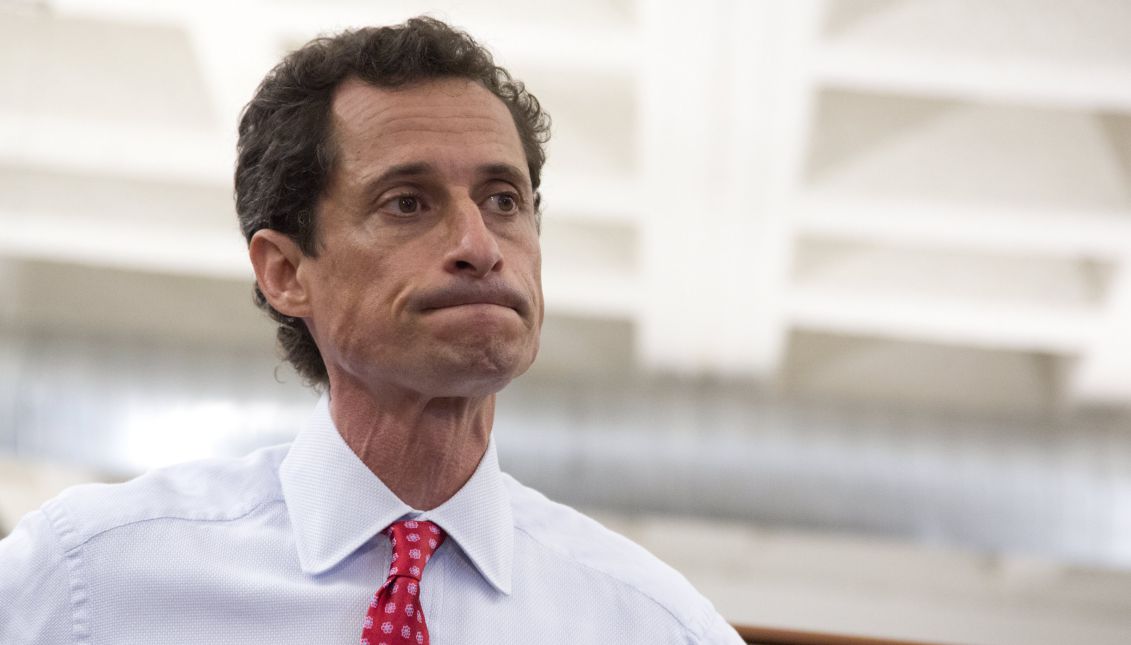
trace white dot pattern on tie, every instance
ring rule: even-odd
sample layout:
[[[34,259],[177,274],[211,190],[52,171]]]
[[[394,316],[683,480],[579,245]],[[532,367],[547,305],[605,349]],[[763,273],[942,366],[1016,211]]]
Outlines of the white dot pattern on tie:
[[[419,581],[423,572],[422,568],[435,550],[444,541],[444,533],[431,522],[411,520],[393,523],[386,531],[389,536],[393,553],[387,579],[374,595],[365,618],[360,642],[364,645],[376,642],[380,645],[397,645],[397,635],[401,645],[415,641],[417,645],[426,645],[429,639],[423,610],[416,604],[419,591]],[[420,534],[424,530],[434,536],[423,542]],[[379,629],[374,629],[379,615],[381,619]]]

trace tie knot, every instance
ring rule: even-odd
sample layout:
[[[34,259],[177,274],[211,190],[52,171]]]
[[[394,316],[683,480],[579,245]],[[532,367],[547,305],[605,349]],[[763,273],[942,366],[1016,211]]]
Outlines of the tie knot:
[[[419,581],[426,563],[445,538],[443,531],[432,522],[409,520],[394,522],[386,531],[392,543],[392,561],[389,573],[390,580],[398,576],[409,576]]]

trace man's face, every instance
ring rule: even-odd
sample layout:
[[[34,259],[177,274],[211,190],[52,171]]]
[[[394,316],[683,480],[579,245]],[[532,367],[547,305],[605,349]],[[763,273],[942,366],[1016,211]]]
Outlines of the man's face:
[[[345,378],[378,392],[394,388],[431,397],[476,396],[494,393],[528,368],[537,354],[543,311],[540,271],[541,256],[530,179],[519,135],[505,104],[478,83],[447,78],[393,90],[377,88],[356,80],[347,81],[336,93],[331,110],[338,153],[335,170],[317,213],[318,256],[302,260],[297,277],[308,287],[310,315],[305,318],[326,363],[332,380]]]

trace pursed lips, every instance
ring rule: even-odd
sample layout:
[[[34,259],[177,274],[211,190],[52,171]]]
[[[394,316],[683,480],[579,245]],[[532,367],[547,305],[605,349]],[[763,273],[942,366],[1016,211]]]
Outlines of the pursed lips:
[[[526,308],[526,301],[518,292],[508,287],[500,285],[472,287],[463,286],[443,289],[425,294],[420,300],[421,305],[420,310],[425,311],[469,305],[495,305],[512,309],[522,315]]]

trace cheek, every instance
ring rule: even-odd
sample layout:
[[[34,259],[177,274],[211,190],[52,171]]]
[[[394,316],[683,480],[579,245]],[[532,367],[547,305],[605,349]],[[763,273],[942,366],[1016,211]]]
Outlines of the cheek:
[[[529,237],[525,235],[511,240],[512,247],[510,252],[523,273],[536,281],[540,281],[541,265],[542,261],[540,243],[538,237],[532,233]]]
[[[316,277],[318,286],[314,301],[315,319],[324,330],[339,342],[356,335],[366,328],[358,323],[365,315],[366,310],[373,308],[365,289],[369,283],[358,270],[359,263],[339,258],[327,258],[328,262],[322,268]]]
[[[541,276],[542,260],[540,251],[540,247],[536,245],[534,249],[533,257],[531,260],[531,278],[533,282],[533,286],[534,292],[539,304],[540,311],[543,306],[543,300]]]

